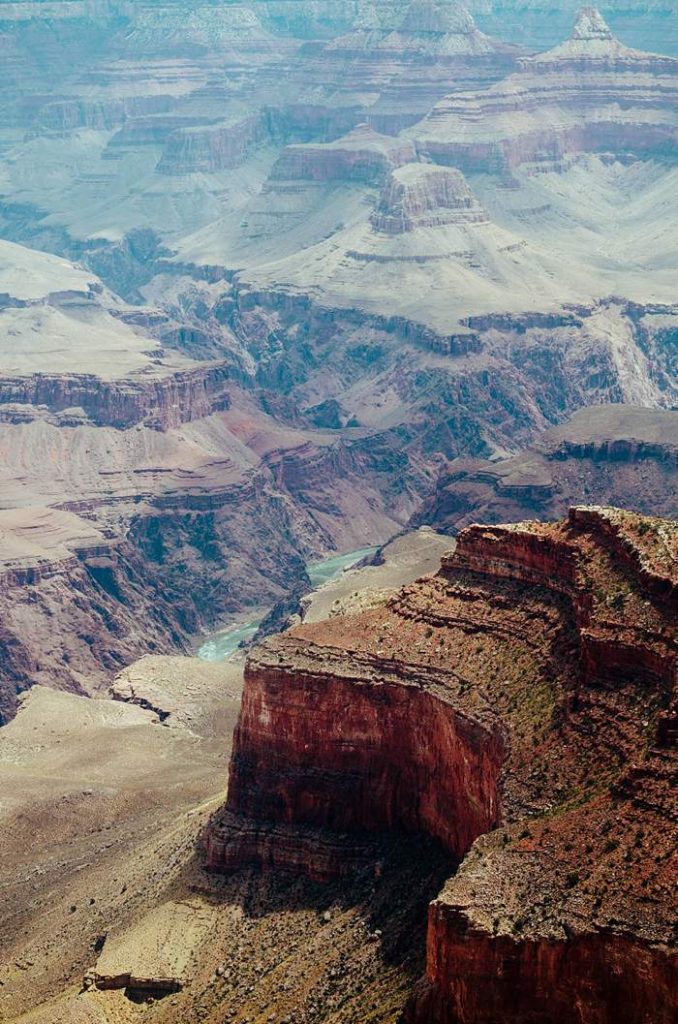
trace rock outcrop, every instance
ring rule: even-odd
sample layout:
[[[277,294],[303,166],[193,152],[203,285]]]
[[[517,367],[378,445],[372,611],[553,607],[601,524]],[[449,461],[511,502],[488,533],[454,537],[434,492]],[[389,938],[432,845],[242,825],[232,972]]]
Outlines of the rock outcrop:
[[[26,409],[41,407],[62,417],[70,411],[72,421],[125,429],[143,422],[146,426],[165,430],[207,416],[228,406],[229,398],[224,386],[231,376],[230,367],[221,363],[173,373],[158,374],[156,380],[133,378],[105,382],[93,374],[60,374],[38,373],[28,377],[0,377],[0,416],[4,407]]]
[[[249,151],[266,136],[264,124],[259,116],[253,114],[224,124],[220,123],[203,127],[197,126],[176,129],[169,137],[165,145],[162,157],[157,168],[159,172],[165,174],[212,173],[239,166],[244,162]]]
[[[669,781],[674,767],[678,524],[602,507],[574,507],[562,523],[466,528],[453,554],[443,557],[440,573],[406,587],[384,606],[314,624],[304,624],[258,648],[248,661],[243,704],[232,757],[227,811],[213,821],[207,843],[209,866],[221,871],[245,862],[329,877],[366,858],[365,843],[383,830],[431,835],[463,863],[430,907],[426,975],[406,1014],[410,1022],[485,1024],[498,1020],[544,1024],[552,1020],[668,1024],[676,1010],[670,883],[674,869],[676,808]]]
[[[239,372],[230,359],[200,362],[163,348],[158,335],[171,333],[172,318],[157,310],[126,305],[93,274],[75,263],[0,239],[0,416],[6,407],[23,409],[26,416],[46,411],[68,419],[124,429],[139,423],[165,430],[228,407],[225,383]],[[2,418],[11,419],[11,411]]]
[[[502,523],[533,517],[543,520],[555,519],[563,515],[572,503],[596,498],[646,514],[672,516],[676,511],[675,483],[678,460],[678,413],[670,410],[653,410],[621,405],[600,405],[580,410],[564,423],[539,435],[527,450],[511,458],[495,461],[461,458],[448,463],[440,473],[435,490],[415,516],[415,524],[427,523],[449,533],[456,533],[472,522]]]
[[[422,152],[438,162],[455,165],[466,172],[493,173],[509,176],[522,165],[530,165],[533,170],[561,169],[576,155],[589,152],[609,153],[628,158],[667,158],[675,151],[678,132],[675,113],[678,84],[678,60],[629,49],[615,39],[598,11],[587,6],[579,12],[570,40],[548,52],[519,60],[519,70],[498,84],[476,93],[452,93],[440,102],[411,132]]]
[[[409,162],[415,158],[414,145],[407,140],[379,134],[363,123],[347,134],[333,142],[322,144],[299,144],[286,147],[270,174],[273,181],[303,179],[314,181],[330,181],[336,179],[343,181],[356,181],[371,184],[382,182],[391,170]]]
[[[391,234],[398,234],[424,227],[434,227],[445,224],[488,223],[489,219],[477,200],[461,173],[455,170],[424,164],[410,163],[392,173],[383,190],[377,206],[371,217],[371,223],[375,230]]]

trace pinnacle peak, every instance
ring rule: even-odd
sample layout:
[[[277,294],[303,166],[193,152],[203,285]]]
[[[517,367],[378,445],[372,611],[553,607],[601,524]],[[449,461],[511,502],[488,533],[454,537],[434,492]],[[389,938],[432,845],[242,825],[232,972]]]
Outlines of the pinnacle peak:
[[[571,38],[578,40],[613,40],[613,35],[604,18],[596,8],[591,6],[585,6],[578,11]]]

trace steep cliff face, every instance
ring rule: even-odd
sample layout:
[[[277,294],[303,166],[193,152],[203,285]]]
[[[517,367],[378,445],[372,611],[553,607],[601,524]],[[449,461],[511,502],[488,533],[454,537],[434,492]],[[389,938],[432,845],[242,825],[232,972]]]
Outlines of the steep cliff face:
[[[213,173],[241,165],[245,160],[247,152],[266,137],[265,127],[261,117],[254,114],[223,124],[219,123],[202,127],[177,128],[169,137],[157,169],[162,174]]]
[[[228,809],[212,823],[207,860],[215,871],[248,862],[329,877],[369,861],[368,837],[386,830],[426,833],[463,862],[430,908],[426,975],[407,1010],[411,1022],[486,1024],[498,1020],[544,1024],[556,1015],[566,1022],[667,1024],[676,1010],[669,882],[673,870],[675,805],[670,788],[675,699],[676,523],[609,509],[575,506],[564,523],[469,528],[461,533],[455,553],[443,558],[441,572],[402,589],[388,604],[360,614],[301,626],[261,647],[248,662],[244,700],[232,758]]]
[[[439,839],[454,855],[463,855],[476,837],[494,826],[498,818],[497,774],[502,752],[502,735],[483,728],[480,722],[457,712],[416,685],[398,685],[398,666],[391,666],[391,679],[384,677],[376,660],[354,665],[359,675],[349,678],[318,677],[309,658],[308,675],[300,671],[295,675],[293,702],[277,667],[279,647],[277,652],[261,653],[249,661],[247,688],[238,730],[229,788],[229,809],[252,819],[327,828],[336,832],[400,829],[411,832],[423,831]],[[290,638],[287,656],[303,661],[306,651]],[[266,727],[275,722],[276,738]]]
[[[440,1024],[462,1024],[500,1020],[509,1024],[522,1024],[526,1021],[561,1021],[566,1024],[584,1021],[622,1021],[629,1024],[668,1024],[673,1018],[675,969],[668,958],[622,936],[598,934],[593,938],[521,943],[512,938],[495,938],[484,934],[474,935],[465,920],[456,918],[455,910],[437,903],[432,904],[429,920],[429,949],[434,950],[428,961],[433,987],[416,997],[405,1019],[420,1024],[425,1021]]]
[[[124,430],[141,422],[163,431],[228,407],[225,385],[230,378],[240,376],[237,356],[200,362],[175,351],[167,351],[159,341],[181,326],[159,309],[129,305],[103,285],[99,278],[79,264],[0,239],[0,407],[23,406],[28,416],[31,409],[61,414],[70,409],[72,418]]]
[[[66,374],[38,374],[25,378],[0,378],[0,406],[45,407],[54,413],[63,413],[67,410],[78,410],[74,417],[99,425],[125,429],[142,422],[148,426],[166,430],[196,419],[200,419],[228,406],[228,397],[223,384],[231,378],[232,368],[222,363],[209,367],[202,367],[162,377],[154,381],[134,380],[103,381],[94,375]]]
[[[489,219],[458,170],[413,163],[394,172],[383,190],[378,204],[371,218],[372,226],[378,231],[395,234],[424,227],[433,227],[448,223],[488,223]]]
[[[365,124],[361,124],[352,131],[331,143],[296,145],[287,146],[272,170],[271,176],[273,180],[308,179],[318,181],[326,181],[334,179],[372,183],[382,181],[391,169],[398,167],[411,161],[415,155],[414,145],[408,141],[379,134]]]
[[[96,527],[69,512],[46,509],[24,509],[0,511],[0,710],[0,725],[14,716],[18,693],[37,683],[83,695],[92,695],[103,688],[115,672],[149,649],[185,651],[198,620],[190,598],[167,594],[153,568],[132,544],[108,539]]]

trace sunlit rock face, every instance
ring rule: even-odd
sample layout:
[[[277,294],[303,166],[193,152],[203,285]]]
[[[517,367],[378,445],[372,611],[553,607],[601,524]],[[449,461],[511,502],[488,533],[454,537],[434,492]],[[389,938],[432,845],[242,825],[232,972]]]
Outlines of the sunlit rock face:
[[[665,825],[672,803],[669,774],[675,765],[675,560],[678,524],[609,508],[578,506],[561,523],[468,527],[459,535],[456,550],[443,558],[440,572],[413,583],[373,610],[296,627],[255,651],[248,661],[244,698],[231,761],[228,806],[213,822],[207,840],[207,864],[217,872],[254,862],[266,870],[292,870],[327,879],[365,866],[369,837],[384,831],[433,835],[462,865],[430,906],[426,973],[405,1015],[412,1022],[487,1024],[498,1019],[548,1024],[555,1006],[564,1021],[648,1020],[669,1021],[675,1009],[670,950],[671,914],[663,895],[676,855]],[[497,974],[497,984],[480,984],[488,970]]]

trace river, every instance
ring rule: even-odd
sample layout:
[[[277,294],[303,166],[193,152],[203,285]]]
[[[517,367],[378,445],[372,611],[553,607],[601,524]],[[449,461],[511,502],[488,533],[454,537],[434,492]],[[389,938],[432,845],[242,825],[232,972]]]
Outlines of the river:
[[[238,649],[241,643],[253,639],[263,615],[255,619],[237,623],[223,628],[210,636],[198,649],[197,656],[205,661],[218,662],[230,659]],[[307,571],[314,589],[340,576],[343,571],[377,550],[377,547],[365,547],[354,551],[332,557],[307,565]]]

